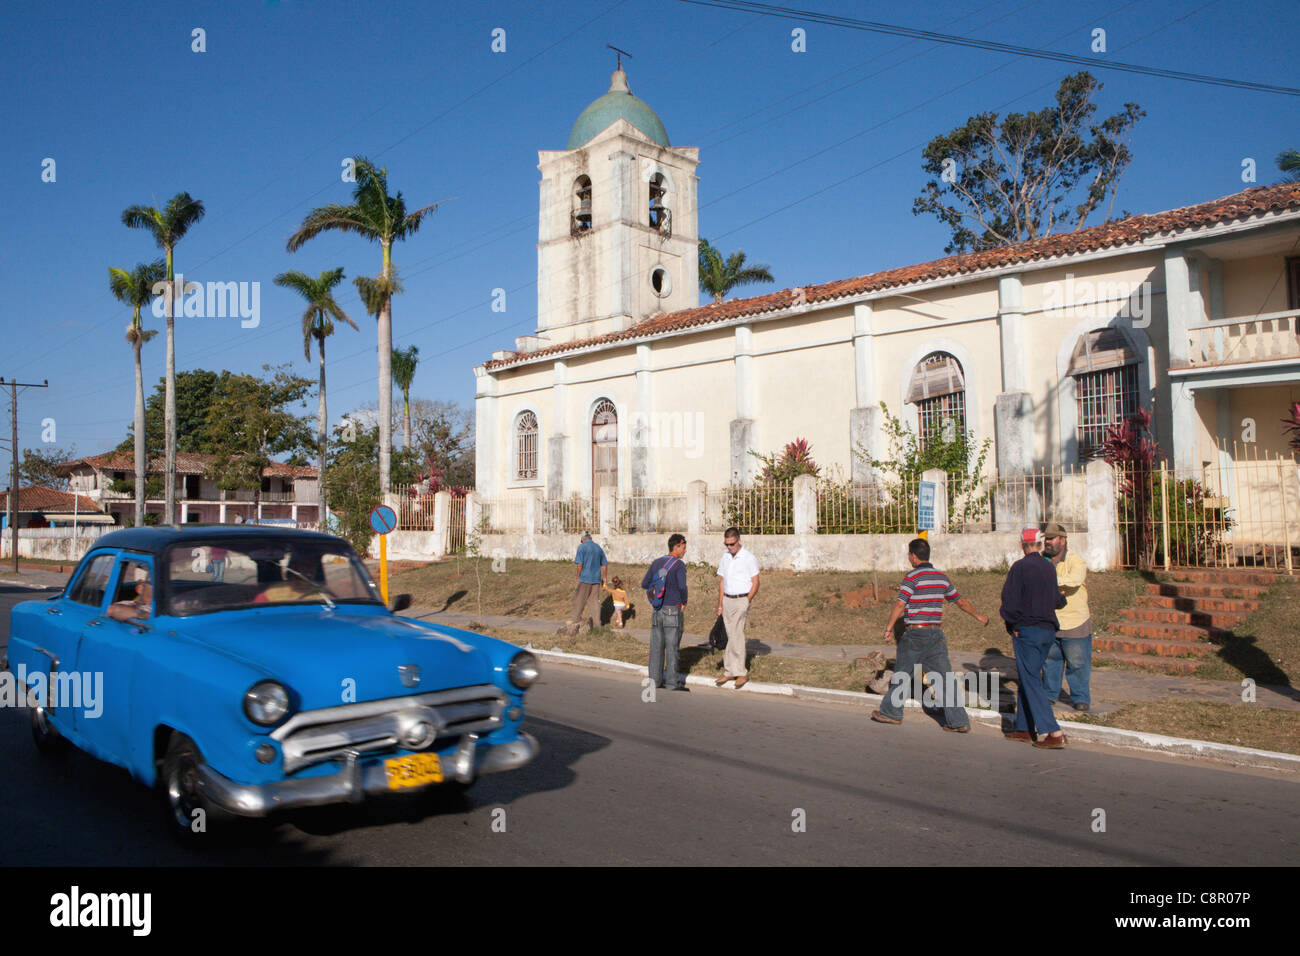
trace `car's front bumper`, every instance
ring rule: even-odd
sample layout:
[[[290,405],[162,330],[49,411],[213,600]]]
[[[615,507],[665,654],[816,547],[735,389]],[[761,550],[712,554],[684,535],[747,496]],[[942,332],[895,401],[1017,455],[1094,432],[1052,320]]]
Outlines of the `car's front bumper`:
[[[204,764],[199,769],[199,790],[203,797],[226,812],[245,817],[263,817],[275,810],[362,801],[366,796],[409,791],[394,791],[389,788],[387,774],[382,760],[366,759],[350,751],[337,761],[341,766],[336,774],[281,781],[268,784],[244,784],[233,781]],[[478,775],[511,770],[523,766],[535,757],[539,749],[536,739],[521,731],[514,741],[479,748],[473,735],[467,736],[455,752],[443,757],[445,780],[468,784]]]

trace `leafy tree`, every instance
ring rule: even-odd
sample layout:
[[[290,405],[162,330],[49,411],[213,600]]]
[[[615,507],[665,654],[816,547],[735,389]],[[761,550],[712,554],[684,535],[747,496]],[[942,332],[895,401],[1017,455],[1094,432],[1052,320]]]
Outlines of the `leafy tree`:
[[[1081,229],[1090,215],[1108,196],[1107,221],[1114,203],[1118,185],[1132,158],[1127,142],[1133,127],[1146,113],[1134,103],[1098,123],[1090,123],[1096,108],[1092,98],[1103,86],[1090,73],[1082,72],[1064,78],[1055,94],[1055,103],[1038,112],[1009,114],[1000,121],[996,113],[980,113],[949,132],[936,137],[924,148],[922,169],[932,177],[913,204],[913,215],[933,214],[951,230],[952,240],[944,251],[959,253],[982,250],[1047,236],[1064,229]]]
[[[185,191],[175,195],[161,211],[151,206],[132,206],[123,211],[121,219],[125,227],[149,230],[157,244],[165,253],[166,281],[174,284],[174,247],[204,215],[205,210],[202,202],[194,199]],[[175,509],[177,434],[174,329],[174,312],[178,294],[166,295],[165,448],[165,523],[172,524],[177,516]]]
[[[276,372],[269,380],[246,374],[223,373],[218,395],[209,410],[207,428],[213,460],[208,467],[208,474],[223,491],[253,489],[255,505],[260,505],[263,470],[271,464],[273,455],[290,453],[312,447],[312,434],[308,418],[293,412],[289,406],[304,403],[312,384],[311,379],[290,374],[286,365],[274,370],[267,366],[265,370]]]
[[[359,155],[354,160],[356,178],[351,205],[334,204],[312,210],[287,241],[287,250],[294,253],[308,241],[327,231],[351,232],[380,245],[382,254],[381,272],[376,278],[358,277],[353,279],[368,311],[377,318],[378,332],[379,472],[380,485],[385,491],[389,488],[392,452],[391,419],[392,391],[392,348],[391,299],[399,290],[391,255],[393,243],[415,234],[425,219],[441,203],[436,203],[408,213],[401,191],[392,197],[388,191],[387,172]]]
[[[1300,182],[1300,150],[1294,149],[1288,149],[1278,154],[1276,161],[1279,168],[1284,174],[1284,182]]]
[[[175,379],[176,401],[176,445],[179,453],[203,453],[209,450],[210,443],[207,430],[208,410],[217,396],[222,374],[207,370],[195,369],[179,372]],[[153,393],[145,400],[145,436],[146,454],[151,457],[163,449],[165,433],[165,379],[159,379]],[[129,452],[133,449],[135,429],[133,424],[128,430],[128,436],[115,450]]]
[[[698,249],[700,290],[713,297],[713,302],[721,302],[734,287],[759,283],[771,283],[775,281],[765,263],[745,267],[746,256],[743,251],[738,250],[726,258],[705,239],[700,239]]]
[[[413,448],[431,469],[441,473],[441,484],[445,487],[473,487],[475,482],[472,414],[454,402],[432,401],[417,398],[412,404],[413,416]]]
[[[394,349],[392,353],[392,371],[393,381],[403,393],[403,448],[410,448],[412,439],[412,428],[410,408],[410,390],[419,360],[417,346],[412,345],[405,350]]]
[[[309,361],[312,338],[317,341],[319,362],[319,381],[317,431],[319,510],[323,527],[328,519],[328,498],[325,478],[328,421],[326,395],[325,339],[334,333],[333,319],[338,319],[357,329],[356,325],[335,301],[332,290],[342,279],[345,270],[339,268],[323,272],[315,279],[297,270],[282,273],[274,279],[275,284],[298,291],[308,303],[302,317],[302,328],[304,355]]]
[[[118,300],[132,307],[132,319],[126,330],[126,340],[133,347],[136,388],[133,425],[134,433],[134,523],[138,526],[143,524],[145,515],[146,475],[148,456],[145,446],[145,418],[143,380],[141,358],[142,345],[152,339],[158,333],[143,328],[141,313],[143,308],[151,303],[154,298],[153,287],[166,277],[166,268],[163,259],[147,264],[139,264],[131,271],[109,267],[110,290]]]
[[[18,487],[34,486],[67,492],[70,483],[68,475],[59,472],[59,468],[78,457],[74,446],[67,451],[57,448],[46,451],[39,449],[23,449],[19,470]]]
[[[330,446],[326,482],[333,511],[340,524],[339,533],[350,541],[359,553],[366,554],[373,534],[369,522],[369,512],[383,500],[380,492],[378,462],[379,432],[377,425],[349,429],[341,425],[335,427]],[[417,456],[405,448],[393,456],[393,484],[408,484],[414,481],[418,466]]]

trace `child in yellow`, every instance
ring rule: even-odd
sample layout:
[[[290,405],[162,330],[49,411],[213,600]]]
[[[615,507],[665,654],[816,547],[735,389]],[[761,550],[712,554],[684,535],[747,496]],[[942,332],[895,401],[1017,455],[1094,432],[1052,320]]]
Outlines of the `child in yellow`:
[[[622,614],[628,607],[626,590],[622,586],[621,578],[615,576],[609,583],[613,586],[602,585],[602,590],[610,594],[613,604],[613,610],[612,627],[619,629],[623,628]]]

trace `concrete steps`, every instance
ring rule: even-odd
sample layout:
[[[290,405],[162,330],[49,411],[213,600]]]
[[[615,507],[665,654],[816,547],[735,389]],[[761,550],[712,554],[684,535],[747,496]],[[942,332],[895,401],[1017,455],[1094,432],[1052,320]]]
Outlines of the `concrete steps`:
[[[1260,603],[1260,598],[1279,577],[1274,574],[1252,571],[1193,569],[1157,574],[1158,582],[1147,584],[1133,606],[1121,609],[1105,633],[1094,635],[1094,660],[1099,663],[1117,662],[1170,673],[1194,674],[1199,661],[1216,654],[1217,646],[1233,637],[1233,632]]]

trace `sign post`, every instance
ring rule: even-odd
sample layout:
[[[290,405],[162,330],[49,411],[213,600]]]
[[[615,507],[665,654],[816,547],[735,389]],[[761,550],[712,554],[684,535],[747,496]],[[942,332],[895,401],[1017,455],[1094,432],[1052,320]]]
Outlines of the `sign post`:
[[[391,507],[384,505],[379,505],[372,509],[369,516],[370,526],[380,537],[380,585],[381,597],[384,603],[388,605],[388,582],[386,537],[397,525],[397,515]]]
[[[935,529],[935,505],[936,483],[928,481],[920,481],[918,487],[917,522],[919,537],[928,540],[928,532]]]

